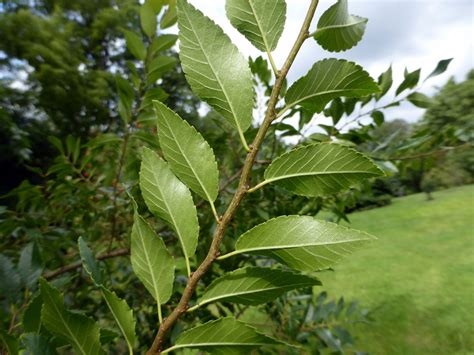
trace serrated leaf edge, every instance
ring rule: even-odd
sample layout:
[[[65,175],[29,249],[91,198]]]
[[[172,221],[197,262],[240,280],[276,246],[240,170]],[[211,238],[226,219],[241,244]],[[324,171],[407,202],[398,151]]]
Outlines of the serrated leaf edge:
[[[351,151],[360,157],[367,159],[378,172],[378,174],[374,173],[368,173],[374,176],[386,176],[385,172],[378,167],[373,161],[373,160],[362,153],[350,147],[333,142],[321,142],[319,143],[313,143],[305,145],[300,146],[292,149],[284,153],[272,161],[266,169],[264,173],[264,180],[253,188],[250,190],[253,191],[267,184],[277,181],[282,180],[293,177],[301,176],[326,175],[333,172],[329,172],[314,174],[296,174],[293,176],[288,175],[284,177],[267,179],[266,176],[267,171],[275,162],[296,151],[304,149],[308,149],[308,147],[323,145],[335,145],[347,149]],[[291,192],[294,194],[300,196],[307,196],[297,192]],[[360,171],[360,173],[367,173],[367,171]],[[336,173],[344,173],[339,171]]]
[[[356,69],[357,69],[364,73],[371,80],[373,84],[378,89],[373,92],[374,94],[380,92],[380,88],[373,78],[370,75],[362,66],[354,62],[343,59],[331,58],[328,58],[315,62],[313,65],[308,71],[307,73],[294,82],[288,90],[287,96],[291,91],[300,81],[304,80],[313,69],[317,65],[324,62],[337,60],[337,62],[344,63],[348,63],[354,65]],[[301,102],[313,97],[324,95],[324,94],[340,92],[350,90],[346,88],[344,89],[332,90],[319,92],[316,94],[306,96],[290,103],[287,103],[286,107],[293,107]],[[361,97],[350,93],[349,95],[343,95],[343,97]],[[351,91],[364,90],[368,90],[366,89],[350,89]]]
[[[237,118],[239,115],[235,111],[233,105],[229,99],[228,95],[223,86],[218,76],[214,74],[218,83],[228,102],[231,109],[233,115],[233,119],[244,147],[248,151],[250,150],[247,143],[245,138],[244,133],[248,128],[244,129],[241,127],[240,123]],[[200,10],[191,4],[186,0],[182,0],[177,2],[177,8],[178,12],[183,12],[189,22],[191,22],[188,15],[185,11],[181,10],[179,4],[181,1],[192,7],[204,17],[208,19],[229,41],[235,47],[238,52],[242,55],[238,50],[238,49],[227,34],[224,31],[216,22],[206,15]],[[216,73],[215,69],[210,63],[208,56],[204,50],[201,41],[198,41],[202,52],[205,56],[209,65],[214,73]],[[252,86],[253,97],[252,102],[252,108],[255,103],[255,92]],[[248,79],[253,83],[253,79],[249,68],[250,75]],[[178,35],[181,35],[181,30],[179,29]],[[183,68],[183,72],[184,72],[186,76],[188,75]],[[252,118],[251,116],[250,127],[252,123]],[[196,32],[193,27],[191,31]],[[181,56],[181,50],[180,53]]]
[[[262,250],[263,251],[269,250],[290,249],[298,248],[307,246],[324,245],[338,244],[345,243],[353,241],[359,241],[363,240],[370,241],[376,240],[378,238],[364,231],[362,231],[334,223],[322,220],[317,219],[311,216],[291,215],[283,215],[270,219],[263,223],[257,225],[240,235],[236,242],[235,246],[236,250],[227,254],[221,256],[217,259],[220,260],[225,259],[232,256],[249,252]],[[303,218],[310,218],[315,220],[320,223],[324,224],[335,225],[347,231],[355,232],[367,238],[363,239],[346,240],[343,242],[336,242],[330,243],[326,242],[321,244],[307,244],[284,246],[281,245],[273,247],[265,248],[261,248],[243,249],[239,250],[237,249],[240,239],[255,229],[266,224],[278,219],[293,219],[294,217]]]
[[[171,109],[166,105],[157,100],[153,100],[154,105],[158,104],[162,105],[194,131],[197,135],[201,137],[206,147],[210,149],[214,158],[213,160],[213,164],[218,173],[217,177],[219,182],[219,172],[215,153],[213,149],[202,135],[194,126],[190,124],[185,120],[180,117],[176,112]],[[217,198],[212,199],[209,193],[200,179],[198,175],[195,171],[192,164],[190,164],[188,159],[182,150],[180,144],[179,146],[180,152],[185,159],[194,174],[206,196],[209,202],[213,202]],[[168,163],[172,172],[174,170],[171,164]],[[155,114],[158,115],[156,111],[155,106],[154,108]],[[157,127],[159,120],[157,117]],[[174,133],[172,132],[173,137],[175,137]],[[194,192],[200,195],[195,190]],[[167,124],[168,128],[170,126]],[[168,129],[171,131],[173,129]],[[160,145],[161,147],[161,140]],[[175,174],[179,178],[179,177]]]
[[[185,330],[180,336],[185,334],[189,331],[214,323],[218,322],[225,319],[231,319],[237,322],[246,327],[252,329],[256,333],[263,336],[275,341],[274,345],[278,345],[278,344],[290,346],[295,348],[299,348],[301,346],[291,344],[280,340],[275,339],[265,334],[258,331],[256,327],[232,317],[223,317],[218,319],[201,324],[189,329]],[[162,351],[162,354],[167,353],[174,350],[182,348],[187,348],[203,346],[212,346],[215,344],[218,346],[231,346],[236,343],[212,343],[212,344],[201,343],[196,345],[184,344],[176,344],[169,348]],[[242,345],[243,346],[247,345],[250,346],[262,346],[271,345],[271,343],[247,343]],[[177,339],[179,339],[179,335]]]
[[[312,276],[306,275],[296,272],[292,270],[270,269],[262,267],[252,267],[248,266],[234,270],[231,272],[227,273],[220,277],[214,280],[206,289],[202,297],[204,297],[207,291],[211,290],[217,283],[226,278],[238,272],[250,269],[270,270],[274,271],[276,270],[286,274],[290,274],[293,276],[304,276],[315,281],[314,287],[316,285],[321,285],[320,280]],[[299,287],[297,285],[295,288],[293,283],[291,287],[275,287],[255,290],[247,291],[225,296],[216,297],[208,299],[203,302],[199,302],[195,307],[200,306],[217,301],[217,300],[226,298],[232,296],[236,296],[275,290],[295,289]],[[308,286],[310,286],[306,284],[300,284]]]

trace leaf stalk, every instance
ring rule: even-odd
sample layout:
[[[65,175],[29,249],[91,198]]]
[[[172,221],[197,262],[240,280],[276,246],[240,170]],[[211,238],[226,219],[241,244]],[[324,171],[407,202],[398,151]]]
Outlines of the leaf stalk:
[[[302,45],[307,38],[307,34],[316,10],[319,0],[312,0],[301,28],[298,36],[274,84],[267,108],[265,118],[260,127],[248,153],[241,173],[238,187],[228,207],[214,233],[213,240],[207,255],[203,261],[189,279],[178,304],[170,314],[165,318],[158,331],[151,347],[147,352],[147,355],[166,353],[174,349],[171,347],[161,352],[161,347],[168,333],[177,321],[188,309],[188,304],[201,278],[205,275],[219,255],[219,249],[227,227],[230,223],[235,215],[241,202],[247,191],[252,169],[260,147],[272,122],[275,118],[275,108],[279,100],[280,93],[285,79]]]

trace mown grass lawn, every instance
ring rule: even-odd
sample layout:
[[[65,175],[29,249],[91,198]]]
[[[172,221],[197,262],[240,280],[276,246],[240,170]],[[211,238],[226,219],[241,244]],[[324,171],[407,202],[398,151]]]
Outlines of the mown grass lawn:
[[[350,214],[352,227],[374,234],[380,239],[365,250],[357,252],[336,266],[336,272],[321,273],[324,287],[333,298],[343,295],[348,299],[357,298],[360,303],[373,311],[374,322],[368,325],[359,324],[352,329],[357,338],[357,349],[367,351],[372,354],[474,354],[474,185],[434,192],[434,200],[427,201],[424,193],[396,199],[388,207]]]

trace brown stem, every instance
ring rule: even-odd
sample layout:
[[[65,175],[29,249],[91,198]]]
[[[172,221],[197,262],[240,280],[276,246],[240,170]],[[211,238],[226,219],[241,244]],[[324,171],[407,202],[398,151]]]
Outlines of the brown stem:
[[[73,263],[43,274],[43,277],[47,280],[52,279],[62,274],[72,271],[81,267],[83,262],[78,261]],[[125,248],[123,249],[119,249],[106,253],[100,255],[95,258],[98,260],[104,260],[115,257],[129,255],[129,249]]]
[[[205,274],[219,255],[219,249],[227,227],[233,218],[242,200],[248,189],[249,181],[252,169],[254,163],[259,149],[272,122],[276,116],[275,110],[283,83],[292,64],[303,43],[308,37],[308,30],[314,15],[319,0],[312,0],[306,16],[298,36],[282,68],[278,73],[269,101],[264,121],[260,127],[247,155],[240,178],[238,187],[214,234],[212,243],[206,257],[189,279],[181,298],[177,306],[162,323],[159,329],[152,345],[147,354],[159,354],[163,343],[167,334],[181,316],[188,308],[188,304],[192,296],[199,281]]]

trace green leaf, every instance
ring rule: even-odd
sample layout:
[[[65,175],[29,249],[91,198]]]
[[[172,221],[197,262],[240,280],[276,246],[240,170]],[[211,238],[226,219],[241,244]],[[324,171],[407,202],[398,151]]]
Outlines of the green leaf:
[[[407,96],[407,100],[414,105],[420,108],[429,108],[434,102],[434,100],[426,95],[418,92],[415,92]]]
[[[168,0],[146,0],[150,5],[155,14],[159,14],[160,13],[163,6],[164,6],[167,1]]]
[[[320,113],[329,101],[341,96],[350,97],[361,97],[378,92],[379,88],[372,78],[357,64],[343,60],[331,59],[326,59],[315,63],[308,73],[303,77],[297,80],[289,89],[285,97],[287,107],[292,107],[298,104],[308,111]]]
[[[156,87],[148,90],[147,91],[143,97],[141,107],[140,105],[140,110],[149,109],[151,110],[152,108],[153,101],[163,101],[167,99],[169,95],[160,87]]]
[[[374,122],[377,126],[381,126],[384,122],[385,120],[384,113],[380,111],[374,111],[373,113],[372,111],[371,117],[373,118]]]
[[[366,233],[348,228],[332,223],[318,220],[309,216],[281,216],[270,220],[251,229],[238,238],[234,252],[224,255],[221,259],[242,253],[264,255],[273,258],[294,269],[301,271],[316,271],[328,268],[355,250],[364,246],[376,238]]]
[[[187,263],[189,258],[194,255],[197,245],[199,230],[196,207],[194,206],[192,197],[189,190],[172,172],[168,164],[164,161],[155,153],[148,148],[144,148],[140,174],[140,187],[146,204],[149,210],[162,219],[175,231],[178,237]],[[188,272],[190,274],[190,268],[187,264]]]
[[[268,86],[272,77],[272,75],[271,71],[268,66],[268,62],[261,55],[254,60],[250,57],[249,58],[249,64],[252,74],[253,74],[258,77],[261,81],[263,83]]]
[[[33,333],[26,333],[21,336],[22,343],[23,342],[27,351],[23,354],[28,355],[56,355],[57,353],[56,349],[52,345],[50,341],[42,335]]]
[[[272,52],[277,46],[280,37],[284,28],[286,17],[286,2],[283,0],[226,0],[226,14],[232,25],[241,33],[259,50],[265,52]]]
[[[156,54],[171,48],[176,42],[178,38],[178,36],[177,35],[169,34],[163,34],[159,36],[154,38],[148,49],[149,54],[151,58],[154,58]]]
[[[189,186],[189,188],[208,201],[215,201],[218,193],[218,168],[213,150],[201,135],[196,129],[163,104],[155,100],[154,107],[157,117],[158,134],[161,148],[165,157],[176,176]]]
[[[175,57],[165,56],[158,56],[153,59],[148,66],[147,70],[148,74],[158,71],[162,74],[163,73],[174,67],[175,67],[177,61]]]
[[[14,336],[9,334],[1,329],[0,330],[0,338],[1,342],[4,346],[8,352],[7,354],[12,355],[16,355],[19,353],[18,350],[19,347],[17,338]]]
[[[454,58],[448,58],[450,59],[446,59],[439,61],[436,67],[433,71],[425,80],[425,81],[432,77],[437,76],[445,72],[447,69],[450,63],[453,59]]]
[[[147,0],[140,8],[140,18],[141,26],[145,34],[150,38],[151,38],[155,35],[157,27],[157,14],[155,11],[154,6],[151,1]]]
[[[157,80],[163,76],[163,74],[172,69],[175,68],[177,60],[173,57],[167,56],[158,56],[154,59],[153,59],[147,67],[147,84],[149,85],[154,84]]]
[[[41,294],[43,301],[43,305],[41,317],[42,323],[49,331],[70,343],[77,354],[92,355],[101,353],[100,334],[100,330],[97,322],[81,314],[75,313],[68,311],[64,308],[63,299],[59,291],[47,283],[44,279],[40,279],[40,284]]]
[[[376,97],[377,101],[381,98],[388,92],[391,87],[393,83],[392,72],[392,66],[390,65],[388,69],[378,77],[378,84],[381,90],[380,93],[376,94]]]
[[[41,325],[41,310],[43,302],[41,297],[42,296],[38,295],[32,299],[25,310],[23,314],[22,321],[23,329],[25,333],[34,332],[39,332]]]
[[[7,257],[0,253],[0,282],[2,294],[4,296],[8,299],[13,299],[20,290],[21,279],[20,275],[11,260]]]
[[[404,80],[397,89],[396,91],[396,95],[398,95],[402,92],[407,89],[410,89],[416,86],[419,80],[420,76],[421,69],[418,69],[414,71],[410,73],[409,73],[405,70],[405,76]]]
[[[22,250],[19,261],[18,265],[18,269],[22,280],[23,285],[27,288],[36,288],[38,279],[41,275],[43,268],[40,252],[37,244],[33,242],[29,244]]]
[[[348,11],[348,4],[347,0],[338,0],[337,3],[330,7],[320,18],[317,26],[317,30],[314,35],[315,40],[325,49],[332,52],[338,52],[347,50],[355,46],[362,38],[365,31],[366,24],[368,20],[362,17],[350,15]]]
[[[135,320],[132,311],[125,300],[120,299],[115,293],[110,291],[102,286],[101,289],[102,294],[118,325],[120,329],[126,340],[129,349],[129,353],[133,355],[133,349],[135,342]]]
[[[180,57],[184,72],[189,83],[194,92],[216,110],[233,126],[237,129],[244,145],[248,149],[243,134],[249,127],[251,123],[254,98],[252,75],[248,63],[228,37],[213,21],[204,15],[185,0],[178,0],[178,21],[180,45]]]
[[[110,291],[103,286],[102,276],[100,268],[93,253],[82,238],[81,236],[78,240],[79,250],[84,270],[89,274],[95,285],[100,286],[101,292],[118,325],[122,332],[128,344],[130,354],[133,354],[133,347],[135,340],[135,322],[133,317],[133,313],[125,301],[117,297],[116,294]],[[132,267],[133,265],[133,259],[132,261]]]
[[[138,59],[143,61],[146,57],[146,49],[144,44],[142,40],[137,34],[133,32],[128,30],[123,30],[125,36],[127,47],[132,55]]]
[[[256,305],[272,301],[284,293],[291,290],[300,288],[309,287],[316,285],[322,285],[318,279],[288,271],[257,267],[248,267],[233,271],[215,280],[208,288],[198,302],[198,306],[217,301],[221,302],[224,301],[233,302],[248,305]]]
[[[131,261],[134,272],[159,305],[166,303],[170,298],[173,290],[174,272],[175,268],[173,258],[168,251],[163,241],[153,230],[144,219],[135,212],[133,228],[132,227],[131,250]]]
[[[160,28],[163,29],[173,26],[176,23],[177,19],[176,0],[169,0],[169,4],[168,9],[164,14],[161,20],[160,24]]]
[[[174,350],[184,348],[193,348],[210,352],[214,354],[229,355],[248,353],[250,350],[261,346],[282,344],[279,341],[257,332],[254,328],[244,323],[233,318],[228,317],[205,323],[188,330],[179,335],[174,345],[161,353],[167,353]]]
[[[85,271],[88,273],[95,285],[102,285],[103,281],[101,271],[96,259],[93,253],[81,236],[78,238],[78,244],[81,260]]]
[[[331,194],[351,187],[366,178],[384,174],[371,160],[353,149],[346,146],[330,143],[312,144],[299,147],[290,151],[275,159],[266,170],[264,174],[265,179],[258,187],[274,182],[295,194],[306,196],[319,196]]]

